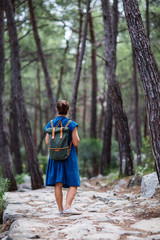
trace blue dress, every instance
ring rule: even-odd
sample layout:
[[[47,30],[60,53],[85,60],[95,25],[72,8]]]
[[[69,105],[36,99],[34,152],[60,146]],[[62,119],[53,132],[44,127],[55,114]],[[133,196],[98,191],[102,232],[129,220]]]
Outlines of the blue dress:
[[[49,156],[47,167],[46,176],[46,180],[45,185],[48,186],[55,186],[56,183],[63,183],[63,187],[65,188],[69,188],[71,186],[80,186],[80,182],[79,171],[77,155],[76,150],[73,144],[72,144],[70,153],[69,157],[65,160],[64,161],[60,161],[50,160],[50,158]],[[68,118],[62,116],[58,116],[53,120],[54,126],[57,126],[59,122],[60,119],[62,122],[63,128],[69,120]],[[72,138],[72,131],[79,125],[75,122],[73,121],[68,125],[69,129],[69,143],[71,142]],[[51,127],[51,122],[48,122],[48,123],[44,129],[45,130]]]

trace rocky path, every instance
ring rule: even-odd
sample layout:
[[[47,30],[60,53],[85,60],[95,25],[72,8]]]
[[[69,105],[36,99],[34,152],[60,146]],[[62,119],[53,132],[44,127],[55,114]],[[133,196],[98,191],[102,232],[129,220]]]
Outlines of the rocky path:
[[[160,201],[159,197],[156,197],[148,199],[142,198],[140,194],[140,188],[138,187],[127,190],[126,187],[128,180],[121,180],[115,185],[110,187],[106,186],[104,180],[100,180],[88,181],[84,181],[79,189],[76,197],[74,201],[74,207],[81,211],[82,215],[69,215],[71,216],[58,215],[57,207],[54,196],[54,189],[50,187],[38,190],[22,189],[18,192],[7,193],[9,203],[4,213],[4,221],[5,223],[3,227],[4,232],[0,234],[0,239],[5,240],[26,240],[30,239],[51,240],[57,239],[70,240],[137,240],[145,239],[146,240],[160,239]],[[7,226],[11,224],[10,228],[7,232]],[[64,199],[66,194],[66,190],[64,190]]]

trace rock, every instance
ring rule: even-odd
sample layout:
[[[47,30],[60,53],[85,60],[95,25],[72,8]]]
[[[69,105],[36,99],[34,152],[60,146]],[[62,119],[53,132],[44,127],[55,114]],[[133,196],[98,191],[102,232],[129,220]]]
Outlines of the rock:
[[[125,180],[121,179],[114,187],[114,188],[112,189],[117,190],[123,185],[126,183]]]
[[[135,229],[139,229],[143,231],[149,232],[150,231],[152,233],[160,233],[160,218],[151,218],[153,219],[143,220],[142,220],[130,226]]]
[[[98,179],[102,179],[103,177],[102,173],[101,175],[100,173],[99,176],[98,174],[96,178]]]
[[[38,239],[43,240],[43,236],[40,236],[38,229],[41,229],[41,233],[43,228],[44,230],[48,224],[43,225],[45,224],[39,223],[39,222],[35,220],[31,220],[23,218],[20,219],[16,220],[11,226],[10,230],[9,231],[9,236],[8,234],[9,239],[17,240],[34,239]]]
[[[90,183],[86,182],[85,182],[82,184],[86,187],[91,187]]]
[[[141,173],[137,173],[137,175],[132,178],[129,182],[127,186],[127,188],[130,188],[134,186],[140,186],[142,181],[142,174]]]
[[[159,184],[158,180],[157,173],[154,172],[154,173],[143,176],[142,181],[141,187],[142,197],[149,198],[153,197],[156,192],[155,188],[156,190],[156,188]]]
[[[86,219],[87,220],[82,221],[82,220],[80,221],[76,224],[69,226],[66,227],[60,231],[61,235],[63,233],[65,235],[65,239],[68,240],[66,239],[70,239],[79,240],[84,238],[82,237],[90,232],[95,233],[96,233],[95,228],[96,227],[92,225],[90,221]]]
[[[100,233],[89,235],[90,236],[86,236],[82,239],[85,240],[92,240],[90,239],[95,240],[116,240],[120,239],[120,235],[115,233],[108,233],[105,235],[104,233],[98,232]]]

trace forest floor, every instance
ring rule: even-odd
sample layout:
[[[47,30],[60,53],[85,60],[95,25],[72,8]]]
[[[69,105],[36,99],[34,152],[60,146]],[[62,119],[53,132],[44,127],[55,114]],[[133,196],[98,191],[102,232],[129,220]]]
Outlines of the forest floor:
[[[82,212],[80,215],[58,215],[57,207],[54,195],[54,189],[51,187],[32,191],[25,185],[21,186],[20,190],[16,192],[10,192],[6,193],[9,203],[4,213],[4,223],[1,230],[0,239],[7,240],[26,240],[30,239],[51,240],[57,239],[72,240],[143,240],[141,239],[149,240],[160,239],[160,196],[156,196],[148,199],[141,197],[141,187],[139,186],[127,188],[130,178],[125,178],[115,181],[110,184],[107,184],[105,179],[97,177],[91,180],[83,179],[73,204],[76,209]],[[64,201],[67,192],[64,188]]]

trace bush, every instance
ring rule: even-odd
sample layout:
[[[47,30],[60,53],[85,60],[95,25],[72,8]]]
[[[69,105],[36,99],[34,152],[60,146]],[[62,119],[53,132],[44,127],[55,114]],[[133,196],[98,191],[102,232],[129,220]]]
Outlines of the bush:
[[[24,173],[20,174],[18,174],[15,176],[16,182],[17,184],[21,184],[25,182],[25,179],[24,178],[26,174]]]
[[[44,155],[39,154],[38,157],[40,169],[43,175],[44,174],[46,173],[46,172],[48,160],[47,156],[42,156]]]
[[[143,175],[154,172],[155,170],[155,163],[152,151],[151,140],[150,141],[150,136],[147,136],[146,138],[142,140],[142,150],[141,148],[142,156],[142,161],[141,165],[137,165],[136,163],[135,169],[135,173],[139,172],[143,174]]]
[[[0,211],[2,212],[4,209],[6,204],[6,200],[4,199],[4,195],[7,190],[8,190],[10,183],[10,181],[6,178],[7,179],[1,178],[0,179]]]
[[[102,141],[99,139],[93,139],[95,138],[90,139],[86,138],[88,139],[82,139],[80,142],[78,150],[79,165],[80,175],[82,176],[89,177],[89,178],[98,174],[99,172],[101,155],[102,147]]]

